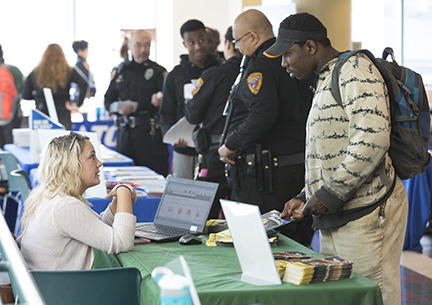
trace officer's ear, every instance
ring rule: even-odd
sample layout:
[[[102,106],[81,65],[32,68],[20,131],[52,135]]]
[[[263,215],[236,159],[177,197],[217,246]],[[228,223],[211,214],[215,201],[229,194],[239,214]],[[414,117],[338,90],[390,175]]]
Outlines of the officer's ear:
[[[260,41],[260,37],[258,33],[254,32],[251,32],[250,36],[251,36],[253,46],[254,45],[258,45]]]

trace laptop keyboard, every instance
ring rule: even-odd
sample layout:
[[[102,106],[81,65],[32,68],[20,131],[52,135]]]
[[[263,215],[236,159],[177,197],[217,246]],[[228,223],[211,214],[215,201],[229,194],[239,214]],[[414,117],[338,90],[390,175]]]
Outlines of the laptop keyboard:
[[[155,233],[167,236],[180,236],[185,234],[189,232],[190,231],[185,230],[167,227],[162,226],[158,226],[154,224],[144,224],[146,225],[141,225],[136,227],[136,230],[153,233]]]

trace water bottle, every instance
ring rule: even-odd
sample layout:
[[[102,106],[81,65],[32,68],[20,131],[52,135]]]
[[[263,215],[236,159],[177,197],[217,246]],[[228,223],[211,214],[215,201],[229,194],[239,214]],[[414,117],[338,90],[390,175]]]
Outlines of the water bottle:
[[[169,269],[165,267],[158,267],[153,270],[152,275],[153,278],[161,289],[160,296],[160,305],[192,305],[192,301],[189,288],[189,282],[186,277],[181,275],[175,274]]]

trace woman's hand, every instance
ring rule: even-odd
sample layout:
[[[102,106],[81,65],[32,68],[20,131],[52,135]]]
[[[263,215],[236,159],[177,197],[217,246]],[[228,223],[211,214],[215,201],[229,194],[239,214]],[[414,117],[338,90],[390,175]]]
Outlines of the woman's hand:
[[[77,106],[78,105],[70,101],[66,101],[65,104],[66,109],[70,111],[74,111],[77,110],[75,111],[79,110],[79,107]]]
[[[111,212],[114,214],[118,212],[127,212],[133,214],[132,205],[136,203],[137,197],[136,192],[134,187],[130,185],[123,184],[119,185],[116,185],[111,191],[105,198],[107,199],[114,198],[110,205]],[[129,203],[128,196],[130,196],[130,201]]]

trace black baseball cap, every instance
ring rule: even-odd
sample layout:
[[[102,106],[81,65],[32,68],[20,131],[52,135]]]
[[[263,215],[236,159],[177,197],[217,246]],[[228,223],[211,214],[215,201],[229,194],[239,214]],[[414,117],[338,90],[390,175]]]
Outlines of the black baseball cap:
[[[296,30],[287,29],[279,28],[278,36],[276,42],[269,48],[264,52],[264,55],[270,58],[275,58],[280,56],[287,50],[295,43],[305,42],[309,40],[321,41],[327,38],[327,31],[319,31],[311,32]]]

